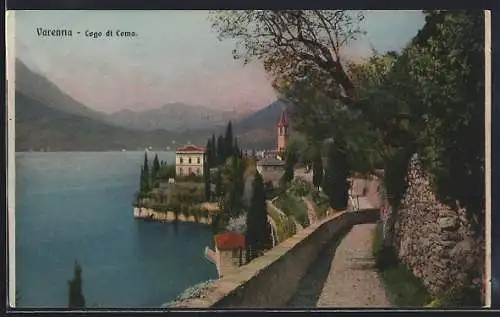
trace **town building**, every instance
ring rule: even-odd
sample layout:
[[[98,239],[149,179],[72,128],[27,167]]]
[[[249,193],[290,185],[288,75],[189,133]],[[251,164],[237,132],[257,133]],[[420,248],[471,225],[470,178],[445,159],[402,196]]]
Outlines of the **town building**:
[[[265,157],[258,161],[256,165],[256,169],[261,175],[265,184],[271,182],[274,188],[279,186],[279,182],[284,173],[285,169],[285,162],[281,160],[274,157]]]
[[[204,148],[193,145],[187,145],[183,147],[176,150],[176,176],[203,175],[204,157],[205,152]]]
[[[207,247],[205,250],[206,257],[216,265],[219,276],[219,278],[225,275],[246,263],[246,247],[245,236],[239,233],[233,232],[225,232],[215,236],[215,252]]]

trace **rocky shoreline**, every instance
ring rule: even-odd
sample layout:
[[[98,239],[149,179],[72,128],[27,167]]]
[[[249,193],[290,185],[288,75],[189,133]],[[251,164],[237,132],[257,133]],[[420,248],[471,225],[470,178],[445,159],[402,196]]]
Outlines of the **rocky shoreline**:
[[[135,207],[133,212],[134,218],[139,219],[151,220],[165,222],[173,222],[175,221],[196,223],[209,225],[212,221],[211,216],[201,217],[197,221],[195,217],[191,215],[187,217],[183,214],[179,214],[177,219],[174,212],[170,211],[166,212],[162,212],[156,211],[150,208],[142,207]]]

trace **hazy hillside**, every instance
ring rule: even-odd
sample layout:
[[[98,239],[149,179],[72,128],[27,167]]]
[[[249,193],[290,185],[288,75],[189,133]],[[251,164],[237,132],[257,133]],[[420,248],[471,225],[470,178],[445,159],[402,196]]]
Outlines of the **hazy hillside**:
[[[151,146],[156,149],[163,149],[175,140],[178,145],[186,142],[188,137],[192,136],[192,142],[201,142],[192,135],[181,135],[163,130],[157,131],[135,131],[117,127],[90,118],[63,112],[49,107],[17,91],[16,96],[16,151],[38,150],[43,149],[53,151],[71,151],[75,150],[84,151],[117,150],[125,149],[130,150],[143,150],[146,146]]]
[[[238,121],[234,122],[234,130],[242,144],[248,144],[253,147],[274,147],[276,144],[276,125],[279,119],[282,110],[284,109],[290,119],[291,105],[282,100],[277,100],[268,106]]]
[[[275,128],[280,116],[282,110],[284,109],[289,117],[291,105],[282,100],[277,100],[272,103],[266,107],[235,122],[238,130],[242,132],[248,132],[253,130],[257,128],[262,128],[272,126]]]
[[[276,101],[256,112],[244,117],[240,120],[232,121],[234,134],[238,139],[239,144],[243,147],[254,148],[274,148],[276,145],[276,125],[279,119],[282,109],[284,109],[290,119],[290,115],[292,107],[291,105],[282,100],[276,100]],[[227,123],[223,123],[225,124],[215,128],[198,131],[199,133],[204,135],[219,134],[224,134]]]
[[[51,108],[64,112],[92,118],[98,120],[103,120],[105,115],[86,106],[77,101],[62,91],[60,88],[43,76],[32,71],[23,63],[19,60],[16,60],[15,71],[15,84],[16,90],[23,93],[24,95],[40,102]]]
[[[135,112],[130,110],[123,110],[113,113],[108,116],[108,120],[114,124],[134,129],[145,130],[163,129],[171,131],[182,131],[190,129],[202,129],[209,128],[226,123],[229,120],[237,118],[237,115],[229,111],[224,111],[202,107],[194,106],[181,103],[172,103],[156,109],[150,109],[139,112]]]
[[[16,60],[16,89],[32,99],[37,100],[49,107],[68,113],[74,114],[91,118],[118,126],[130,129],[146,130],[150,131],[158,129],[162,129],[172,131],[180,131],[188,129],[200,129],[211,128],[215,126],[223,124],[231,119],[234,120],[241,116],[230,111],[226,111],[189,105],[180,103],[172,103],[156,109],[150,109],[138,112],[127,110],[121,110],[112,114],[108,114],[94,110],[82,104],[64,92],[56,85],[43,76],[32,71],[20,60]]]
[[[256,112],[241,118],[231,112],[191,106],[178,103],[166,105],[161,108],[138,112],[123,110],[110,115],[95,111],[75,100],[46,78],[29,70],[19,59],[16,63],[16,149],[20,151],[46,149],[55,150],[121,150],[122,148],[130,150],[143,149],[148,146],[156,148],[174,147],[189,141],[203,146],[212,133],[220,134],[224,132],[228,120],[232,120],[235,134],[238,138],[241,146],[252,148],[263,148],[274,147],[276,143],[276,124],[283,108],[290,109],[289,105],[279,100]]]

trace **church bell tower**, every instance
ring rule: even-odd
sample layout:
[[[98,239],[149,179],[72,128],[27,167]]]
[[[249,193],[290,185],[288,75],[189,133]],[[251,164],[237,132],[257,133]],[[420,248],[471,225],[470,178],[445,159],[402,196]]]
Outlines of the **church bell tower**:
[[[286,150],[288,138],[288,124],[285,112],[285,110],[283,109],[280,116],[279,120],[277,124],[277,152],[279,157],[283,157]]]

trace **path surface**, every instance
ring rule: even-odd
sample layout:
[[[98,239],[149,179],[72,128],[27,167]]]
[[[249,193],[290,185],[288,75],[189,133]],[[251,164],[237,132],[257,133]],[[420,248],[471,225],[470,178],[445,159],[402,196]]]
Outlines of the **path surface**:
[[[379,279],[372,254],[372,242],[376,224],[361,224],[355,226],[343,237],[330,241],[320,253],[299,284],[298,290],[287,306],[304,308],[321,307],[342,307],[346,308],[369,307],[390,307],[384,288]],[[360,209],[372,208],[365,197],[360,197]]]

